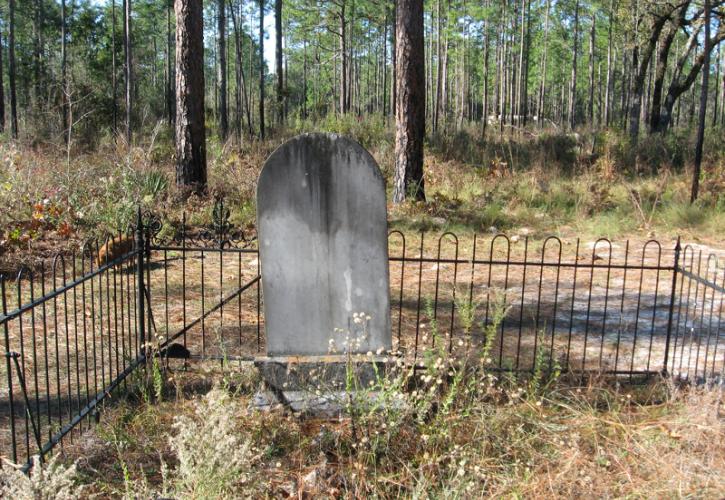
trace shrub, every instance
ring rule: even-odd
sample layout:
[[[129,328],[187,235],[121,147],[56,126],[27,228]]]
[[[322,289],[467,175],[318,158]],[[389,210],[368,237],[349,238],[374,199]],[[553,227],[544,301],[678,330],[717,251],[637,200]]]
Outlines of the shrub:
[[[28,476],[16,468],[13,464],[6,462],[6,466],[0,468],[0,497],[18,500],[73,500],[83,497],[83,486],[76,486],[77,474],[75,463],[68,467],[59,462],[59,455],[54,455],[46,464],[41,464],[38,456],[32,457],[32,467]]]
[[[172,474],[173,489],[182,497],[187,496],[198,498],[228,498],[249,495],[255,488],[254,476],[252,472],[252,467],[257,458],[254,454],[251,439],[243,433],[237,424],[241,409],[239,404],[225,389],[215,388],[206,395],[196,404],[193,416],[184,415],[176,417],[173,427],[178,433],[170,438],[170,444],[179,461],[178,467]]]

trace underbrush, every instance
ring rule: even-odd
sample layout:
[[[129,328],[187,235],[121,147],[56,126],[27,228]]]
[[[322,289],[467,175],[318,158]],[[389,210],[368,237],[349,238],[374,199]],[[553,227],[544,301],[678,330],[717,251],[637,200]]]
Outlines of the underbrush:
[[[72,487],[82,486],[85,495],[132,498],[322,497],[479,498],[483,496],[528,497],[683,497],[716,498],[725,490],[725,427],[721,387],[678,387],[663,379],[635,385],[604,378],[573,379],[545,369],[541,362],[530,376],[502,375],[486,370],[486,348],[464,366],[447,357],[445,349],[431,349],[423,356],[425,368],[415,374],[398,364],[398,371],[355,393],[344,417],[332,419],[302,418],[283,410],[257,411],[249,403],[258,384],[253,367],[219,369],[217,365],[192,365],[191,369],[161,372],[157,364],[149,368],[147,380],[104,412],[101,424],[64,448],[63,461],[75,463]],[[365,390],[379,395],[372,406]],[[65,485],[70,469],[61,468]]]
[[[641,232],[642,237],[710,234],[717,240],[717,229],[725,224],[725,154],[714,128],[707,135],[700,201],[694,206],[689,205],[690,161],[694,148],[692,135],[677,131],[661,136],[642,137],[637,147],[631,147],[626,136],[617,131],[566,133],[533,129],[500,135],[490,127],[485,141],[474,126],[458,132],[430,137],[425,160],[427,203],[391,207],[392,226],[403,228],[526,233],[535,236],[553,234],[589,237],[636,235]],[[101,237],[129,226],[139,204],[171,222],[166,232],[178,229],[184,211],[190,226],[211,226],[213,200],[223,196],[231,213],[230,222],[242,228],[255,226],[255,182],[266,157],[285,140],[298,132],[329,131],[349,135],[370,150],[388,179],[392,177],[394,136],[391,125],[381,117],[330,117],[321,121],[297,120],[269,141],[245,140],[241,145],[235,136],[221,144],[215,134],[209,134],[207,145],[209,187],[207,195],[186,197],[175,187],[171,130],[163,122],[149,128],[132,147],[101,137],[93,151],[75,150],[69,157],[59,145],[7,142],[0,144],[3,166],[0,170],[0,256],[3,270],[14,270],[51,250],[77,248],[88,238]]]

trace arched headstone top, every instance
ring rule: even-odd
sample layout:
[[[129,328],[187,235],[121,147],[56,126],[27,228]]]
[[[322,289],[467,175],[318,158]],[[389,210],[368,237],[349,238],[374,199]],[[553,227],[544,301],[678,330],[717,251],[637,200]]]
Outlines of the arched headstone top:
[[[379,168],[370,154],[355,141],[333,134],[304,134],[291,139],[273,152],[262,169],[257,188],[257,223],[262,271],[267,349],[268,355],[325,355],[332,347],[341,351],[364,352],[391,348],[385,183]],[[354,320],[364,312],[364,324]],[[357,339],[345,345],[345,335]]]
[[[305,133],[294,137],[281,145],[268,157],[259,176],[257,188],[257,198],[259,202],[259,192],[267,182],[275,182],[279,169],[286,170],[292,160],[299,159],[298,165],[308,165],[300,155],[313,154],[315,159],[321,159],[325,158],[336,159],[346,158],[348,164],[353,163],[357,165],[367,165],[374,176],[384,188],[385,182],[384,177],[372,155],[356,141],[342,135],[331,133]],[[320,165],[320,167],[329,167],[329,165]]]

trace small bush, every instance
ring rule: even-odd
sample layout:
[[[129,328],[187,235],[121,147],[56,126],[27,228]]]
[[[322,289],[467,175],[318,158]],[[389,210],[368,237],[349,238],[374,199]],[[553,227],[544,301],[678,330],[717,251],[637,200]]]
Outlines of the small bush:
[[[173,489],[178,495],[196,498],[227,498],[250,495],[255,488],[252,466],[257,459],[251,441],[238,426],[238,419],[243,413],[238,402],[224,389],[216,388],[203,397],[195,406],[194,414],[190,416],[184,415],[178,416],[173,424],[176,434],[170,438],[170,444],[179,461],[178,467],[172,474]]]
[[[55,455],[45,464],[41,463],[38,456],[33,457],[31,470],[28,476],[8,462],[0,470],[0,497],[17,500],[74,500],[83,497],[83,487],[77,485],[77,474],[76,465],[66,466],[59,461],[60,455]]]

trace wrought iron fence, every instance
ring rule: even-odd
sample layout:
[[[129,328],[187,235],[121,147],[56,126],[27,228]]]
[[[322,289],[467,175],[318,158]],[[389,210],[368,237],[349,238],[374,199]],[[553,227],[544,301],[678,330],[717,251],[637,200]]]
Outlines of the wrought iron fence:
[[[37,270],[22,269],[12,281],[0,275],[0,296],[2,303],[0,322],[5,351],[4,382],[0,396],[2,431],[0,438],[0,452],[17,463],[24,463],[27,470],[31,456],[39,455],[41,460],[57,445],[66,439],[73,440],[89,416],[96,415],[100,404],[122,385],[131,372],[144,362],[143,346],[145,341],[144,302],[144,272],[143,231],[138,224],[135,238],[118,234],[115,239],[126,238],[136,241],[125,254],[99,258],[99,244],[89,242],[77,253],[56,256],[49,267],[43,262]]]
[[[484,356],[490,369],[515,371],[558,370],[578,373],[593,372],[629,377],[668,374],[680,380],[697,381],[721,377],[725,366],[725,330],[724,323],[725,273],[718,255],[677,241],[666,247],[656,241],[614,243],[605,239],[589,242],[551,237],[542,240],[502,235],[408,234],[395,230],[389,234],[391,318],[395,351],[413,366],[419,365],[427,351],[446,352],[461,359]],[[32,455],[45,456],[57,445],[74,438],[107,397],[126,383],[127,376],[146,362],[148,344],[165,359],[207,359],[223,361],[250,360],[265,349],[259,257],[254,236],[231,226],[229,211],[220,203],[215,206],[210,230],[190,228],[183,217],[175,231],[161,231],[163,224],[153,217],[139,218],[135,228],[135,245],[128,253],[96,264],[99,246],[87,244],[78,255],[58,256],[47,269],[23,270],[12,280],[1,277],[2,311],[0,321],[6,356],[2,394],[0,452],[17,462],[28,461]]]

